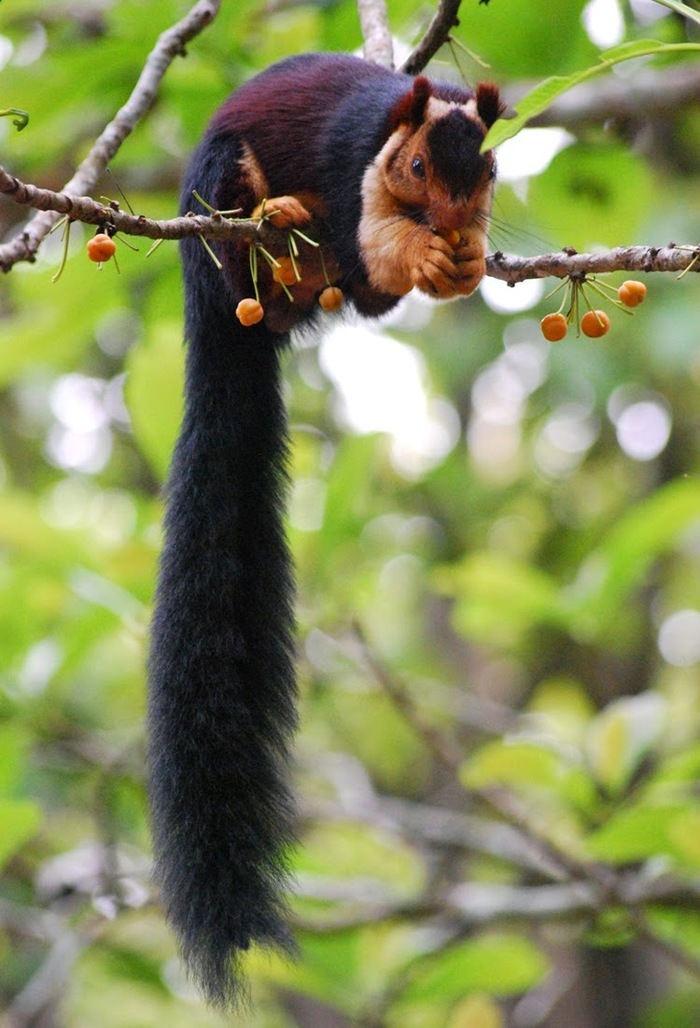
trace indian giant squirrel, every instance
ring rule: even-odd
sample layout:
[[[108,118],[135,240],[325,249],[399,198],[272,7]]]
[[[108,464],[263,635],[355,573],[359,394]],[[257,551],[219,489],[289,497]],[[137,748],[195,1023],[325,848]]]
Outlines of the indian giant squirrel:
[[[254,294],[248,241],[213,243],[221,269],[196,237],[181,243],[185,290],[186,406],[166,491],[165,542],[160,564],[149,661],[148,768],[156,876],[167,917],[175,929],[188,970],[208,1001],[223,1008],[241,998],[240,954],[253,943],[293,950],[284,897],[289,881],[289,851],[295,835],[295,810],[289,782],[290,744],[297,720],[294,657],[293,575],[283,524],[287,478],[287,432],[279,366],[292,328],[314,319],[323,286],[336,284],[360,314],[374,316],[388,311],[414,286],[433,297],[449,298],[472,293],[485,273],[486,238],[495,170],[492,152],[479,153],[486,131],[503,111],[496,86],[485,84],[473,91],[396,73],[352,56],[311,54],[283,60],[243,85],[219,108],[191,161],[182,192],[182,213],[193,209],[195,192],[216,210],[266,217],[280,230],[298,229],[321,244],[317,250],[300,240],[300,282],[290,287],[294,303],[261,260],[256,281],[266,316],[257,324],[244,328],[233,315],[239,301]]]

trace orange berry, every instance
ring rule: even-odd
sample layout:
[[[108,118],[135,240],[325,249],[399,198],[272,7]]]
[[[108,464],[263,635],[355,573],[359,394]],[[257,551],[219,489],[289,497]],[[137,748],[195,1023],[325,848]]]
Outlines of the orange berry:
[[[280,267],[272,267],[273,278],[278,282],[289,287],[297,284],[301,276],[301,267],[297,261],[296,265],[299,275],[299,279],[297,276],[294,263],[289,255],[277,258]]]
[[[338,287],[328,286],[319,294],[319,303],[324,311],[329,312],[338,310],[342,304],[343,300],[343,291]]]
[[[261,321],[264,315],[264,310],[259,301],[253,298],[244,298],[238,304],[236,310],[236,316],[242,325],[247,327],[255,324]]]
[[[98,233],[87,242],[87,251],[89,259],[94,262],[99,263],[109,260],[114,254],[116,250],[116,242],[105,233]]]
[[[647,292],[646,287],[642,282],[635,280],[627,280],[619,287],[617,292],[619,300],[628,307],[635,307],[643,302]]]
[[[583,316],[580,323],[581,329],[585,335],[591,338],[597,338],[601,337],[607,333],[610,327],[610,321],[608,316],[604,311],[598,310],[588,310]]]
[[[443,237],[451,246],[456,247],[458,246],[461,240],[461,236],[458,230],[452,230],[444,233]]]
[[[567,333],[567,324],[566,317],[561,313],[550,313],[543,317],[540,324],[542,333],[546,341],[555,342],[562,340]]]

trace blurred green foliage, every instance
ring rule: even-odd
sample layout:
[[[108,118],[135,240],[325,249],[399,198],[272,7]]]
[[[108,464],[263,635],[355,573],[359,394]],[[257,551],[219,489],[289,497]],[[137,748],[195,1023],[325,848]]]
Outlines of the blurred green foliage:
[[[488,889],[552,883],[545,871],[523,870],[516,849],[489,847],[490,830],[504,825],[482,801],[495,790],[512,798],[536,835],[584,867],[594,862],[670,886],[642,910],[650,933],[700,962],[697,884],[700,867],[700,555],[698,281],[650,275],[648,301],[630,317],[612,310],[612,331],[600,342],[572,336],[552,348],[538,334],[538,320],[552,305],[538,293],[518,311],[500,309],[524,287],[432,309],[414,302],[379,335],[298,346],[286,363],[295,465],[289,529],[297,563],[304,725],[298,744],[298,782],[307,832],[297,855],[301,960],[290,966],[250,954],[254,1010],[231,1021],[269,1028],[349,1023],[497,1028],[504,1023],[560,1025],[574,1018],[568,981],[580,981],[591,1006],[612,1001],[609,1024],[694,1026],[700,1021],[698,981],[633,936],[639,923],[613,903],[599,915],[467,919],[461,929],[451,890],[464,883]],[[67,269],[54,285],[62,241],[51,235],[34,265],[19,265],[0,281],[0,841],[0,998],[16,1017],[23,988],[43,971],[48,1023],[78,1028],[218,1024],[186,986],[150,889],[143,769],[144,661],[160,531],[160,493],[180,416],[183,361],[177,247],[166,242],[146,261],[144,241],[119,246],[119,269],[90,265],[82,252],[88,229],[73,225]],[[494,208],[494,248],[532,253],[560,247],[697,241],[700,227],[700,115],[695,107],[633,124],[583,126],[538,174],[503,179]],[[21,178],[58,189],[129,92],[156,37],[188,8],[178,0],[56,4],[17,0],[0,6],[3,105],[27,109],[30,123],[21,134],[0,118],[1,162]],[[169,70],[154,110],[123,147],[94,195],[120,198],[152,218],[174,215],[181,171],[211,112],[235,85],[276,59],[307,49],[356,49],[361,41],[354,3],[275,4],[232,2]],[[518,94],[540,77],[587,68],[599,52],[580,21],[585,1],[464,0],[458,38],[491,67],[460,54],[468,78],[493,77]],[[659,7],[657,23],[641,25],[624,3],[624,38],[686,39],[683,20]],[[388,5],[397,39],[408,47],[426,27],[431,5],[395,0]],[[482,842],[439,841],[439,813],[488,819]],[[367,400],[362,433],[336,360],[350,347]],[[613,946],[629,964],[625,984],[606,994],[601,969]],[[451,742],[462,758],[450,775],[436,758],[425,725]],[[16,231],[24,212],[1,198],[3,236]],[[407,697],[418,714],[407,717],[391,691]],[[444,52],[432,72],[455,74]]]

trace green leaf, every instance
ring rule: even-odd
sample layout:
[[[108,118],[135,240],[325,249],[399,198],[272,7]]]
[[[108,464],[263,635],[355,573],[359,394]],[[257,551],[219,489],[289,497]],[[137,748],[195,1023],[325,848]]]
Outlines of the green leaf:
[[[43,366],[62,368],[72,366],[92,343],[94,325],[113,304],[113,291],[92,286],[91,273],[103,280],[113,269],[105,269],[104,275],[92,265],[82,270],[79,283],[74,261],[70,263],[60,280],[53,285],[50,280],[59,263],[59,248],[54,250],[50,273],[45,264],[59,240],[55,234],[42,249],[36,266],[18,266],[19,273],[12,283],[17,310],[5,323],[0,358],[0,386],[12,382],[20,373]],[[74,227],[71,237],[77,242],[82,233],[80,226]],[[121,290],[121,283],[112,284],[115,292]],[[89,303],[85,298],[89,290]]]
[[[319,544],[321,548],[321,558],[331,555],[337,548],[347,544],[347,540],[356,538],[374,507],[373,486],[376,473],[376,462],[377,439],[374,435],[356,436],[347,435],[340,441],[327,476],[327,490],[323,531]]]
[[[592,857],[614,863],[626,863],[663,855],[674,857],[685,864],[700,866],[697,840],[700,829],[700,812],[695,803],[653,804],[647,805],[640,803],[633,807],[620,810],[600,829],[590,835],[585,841],[585,847]],[[690,829],[696,834],[692,841],[686,837]]]
[[[543,81],[522,99],[516,106],[516,117],[508,120],[499,120],[488,132],[482,146],[482,151],[492,148],[513,137],[524,127],[527,122],[550,106],[555,99],[575,86],[621,62],[635,58],[682,51],[700,51],[700,44],[688,43],[669,44],[647,39],[642,39],[622,44],[601,53],[598,64],[566,76],[553,76]]]
[[[337,879],[343,877],[372,879],[383,883],[394,894],[409,894],[423,886],[424,868],[416,853],[407,845],[392,836],[385,837],[378,829],[355,823],[325,824],[321,823],[310,830],[304,837],[304,843],[295,853],[295,873]]]
[[[53,573],[70,568],[77,563],[92,563],[90,549],[76,533],[52,528],[39,514],[36,501],[26,494],[18,491],[4,490],[0,494],[0,543],[18,558]]]
[[[334,726],[333,737],[338,745],[360,759],[383,788],[412,790],[418,787],[426,772],[426,753],[414,731],[385,695],[378,693],[364,693],[361,704],[357,702],[357,681],[351,675],[348,682],[339,672],[336,682],[336,688],[328,691],[319,705],[319,715],[330,725]]]
[[[11,722],[0,724],[0,796],[8,795],[15,786],[22,775],[27,748],[27,740],[19,726]]]
[[[649,782],[649,789],[654,791],[655,796],[694,788],[696,784],[700,779],[700,742],[681,752],[668,757],[652,776]]]
[[[670,844],[674,847],[677,853],[683,860],[700,867],[700,807],[696,806],[695,809],[687,809],[674,818],[669,825],[668,831]]]
[[[581,566],[577,580],[569,592],[568,604],[574,630],[579,637],[589,640],[615,631],[617,617],[621,613],[625,597],[634,587],[641,584],[652,561],[675,545],[679,535],[700,518],[700,480],[691,476],[673,481],[655,491],[619,519],[598,548],[593,551]]]
[[[591,928],[586,931],[584,938],[586,944],[602,948],[616,948],[630,943],[635,935],[634,929],[630,924],[626,909],[614,907],[600,912]]]
[[[539,0],[522,4],[519,0],[494,0],[488,6],[475,1],[462,3],[459,13],[459,25],[454,34],[466,47],[488,63],[487,69],[471,67],[466,58],[462,60],[469,82],[477,76],[492,78],[497,81],[507,78],[534,81],[549,73],[554,65],[559,72],[570,72],[593,61],[598,53],[586,34],[581,29],[581,14],[587,0]],[[421,22],[417,17],[411,27],[413,33]]]
[[[181,420],[184,367],[184,349],[181,339],[182,331],[181,322],[164,320],[158,322],[147,343],[132,350],[129,355],[126,395],[134,433],[143,451],[160,480],[164,481],[167,476],[172,451]]]
[[[517,790],[530,790],[547,791],[579,807],[588,807],[595,801],[595,791],[592,782],[583,769],[569,760],[556,747],[527,741],[505,739],[491,742],[476,750],[462,767],[460,778],[467,788],[481,788],[493,786],[505,786]]]
[[[456,567],[441,569],[437,576],[437,588],[457,599],[453,612],[453,620],[456,630],[469,637],[475,637],[494,644],[515,642],[520,633],[539,623],[562,626],[563,620],[558,588],[554,580],[543,571],[487,551],[473,553]]]
[[[368,929],[354,927],[330,933],[315,933],[301,929],[295,935],[301,951],[299,962],[293,965],[289,961],[254,948],[245,962],[246,967],[277,986],[310,996],[332,1005],[349,1014],[355,1014],[364,994],[364,945],[371,934]]]
[[[536,686],[527,707],[527,712],[534,715],[538,726],[555,740],[566,745],[579,746],[587,728],[595,712],[595,707],[583,683],[563,675],[545,679]]]
[[[607,706],[589,725],[584,742],[585,749],[593,775],[609,792],[619,792],[627,786],[640,762],[652,747],[662,737],[666,722],[666,705],[660,693],[646,692],[636,696],[621,698]]]
[[[527,939],[517,934],[485,935],[448,950],[430,962],[426,970],[406,990],[401,999],[410,1002],[437,1000],[443,1003],[456,1000],[469,992],[478,990],[498,995],[510,995],[520,993],[536,985],[547,974],[548,966],[545,956]]]
[[[667,907],[660,903],[647,905],[645,912],[648,925],[653,930],[654,934],[671,942],[690,952],[700,955],[700,911],[697,907],[693,908],[688,904]],[[689,1028],[697,1028],[697,1018],[689,1024]],[[669,1023],[668,1028],[678,1028],[678,1022]]]
[[[479,991],[467,997],[452,1010],[447,1028],[505,1028],[504,1016],[497,1003],[489,996]]]
[[[34,836],[38,830],[41,823],[41,812],[39,807],[31,801],[17,801],[3,798],[0,802],[0,868]]]
[[[461,778],[466,786],[478,788],[496,785],[534,786],[548,788],[554,788],[565,772],[561,756],[552,749],[529,742],[516,741],[512,742],[498,740],[479,748],[468,760],[463,767]]]
[[[654,0],[658,3],[695,22],[700,26],[700,12],[687,6],[679,0]]]

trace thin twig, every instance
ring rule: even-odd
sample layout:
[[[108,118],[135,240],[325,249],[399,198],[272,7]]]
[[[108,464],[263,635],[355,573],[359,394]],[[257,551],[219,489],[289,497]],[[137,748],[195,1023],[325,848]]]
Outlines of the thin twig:
[[[458,15],[461,0],[440,0],[438,8],[422,38],[399,70],[411,75],[419,74],[441,47],[446,43],[452,29],[459,24]]]
[[[409,901],[396,899],[387,895],[383,901],[378,898],[365,898],[364,902],[358,902],[352,880],[344,883],[348,893],[347,899],[337,890],[326,890],[302,881],[295,895],[308,900],[343,903],[347,909],[328,913],[310,914],[296,924],[324,934],[381,921],[417,920],[446,914],[455,924],[475,928],[507,921],[548,922],[599,913],[601,909],[599,894],[589,882],[581,881],[533,886],[515,886],[506,884],[472,883],[459,886],[447,897],[424,897]],[[366,883],[361,882],[360,887],[366,888]]]
[[[445,733],[438,730],[424,717],[409,694],[404,684],[398,681],[379,660],[370,647],[359,623],[355,622],[353,626],[353,635],[360,648],[362,658],[377,682],[406,721],[421,739],[429,750],[450,773],[455,775],[463,760],[463,755],[455,740]]]
[[[450,849],[462,850],[467,853],[481,853],[503,860],[505,855],[508,862],[521,868],[525,871],[556,882],[566,882],[568,878],[561,870],[559,863],[543,858],[541,847],[535,847],[517,828],[502,820],[451,808],[443,808],[383,795],[378,802],[378,812],[382,825],[400,831],[403,836],[435,850]]]
[[[66,194],[80,195],[93,189],[99,177],[138,122],[153,105],[160,82],[175,57],[184,54],[186,44],[206,27],[216,17],[222,0],[198,0],[185,18],[161,34],[148,57],[137,82],[128,100],[106,127],[72,177],[64,188]],[[17,237],[0,248],[0,268],[6,270],[19,260],[32,261],[39,246],[60,216],[54,208],[47,208],[44,212],[36,215]]]

